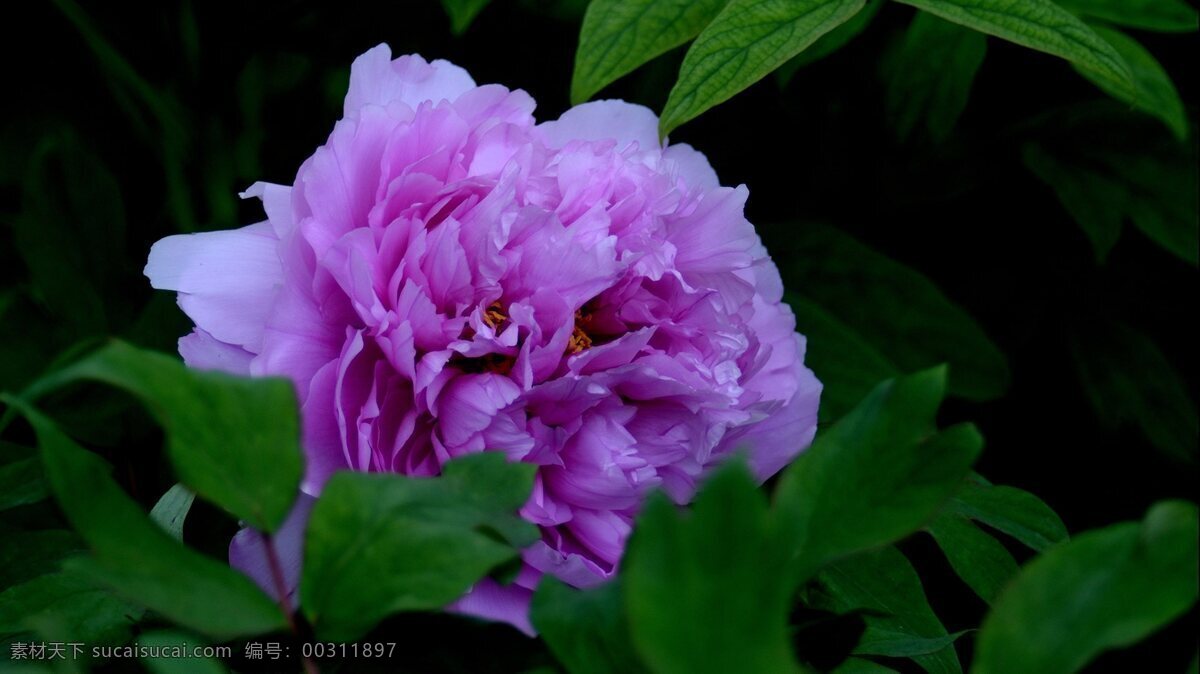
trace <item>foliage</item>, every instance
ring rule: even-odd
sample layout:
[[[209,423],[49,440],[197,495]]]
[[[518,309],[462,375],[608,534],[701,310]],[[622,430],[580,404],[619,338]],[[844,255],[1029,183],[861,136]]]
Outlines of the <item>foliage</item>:
[[[258,48],[221,9],[198,2],[154,9],[139,33],[127,31],[118,8],[56,0],[28,24],[65,44],[62,69],[32,76],[40,87],[0,130],[0,634],[7,644],[72,640],[107,645],[232,645],[232,659],[82,658],[71,667],[104,671],[260,671],[240,656],[245,643],[270,639],[290,646],[289,667],[357,670],[372,662],[299,662],[301,643],[401,642],[392,664],[409,671],[726,672],[965,672],[1183,671],[1192,656],[1197,593],[1197,508],[1188,489],[1197,477],[1194,332],[1179,319],[1191,306],[1198,246],[1194,92],[1171,81],[1198,16],[1184,0],[652,0],[531,3],[443,0],[341,23],[316,9],[245,8],[249,18],[288,36]],[[191,371],[167,352],[185,328],[169,297],[151,294],[139,272],[148,244],[167,233],[233,226],[250,215],[232,196],[255,178],[287,182],[288,158],[303,156],[341,104],[347,55],[386,37],[400,50],[473,60],[485,74],[577,102],[612,93],[657,107],[662,127],[706,151],[727,181],[749,177],[751,214],[777,264],[813,369],[824,384],[819,435],[811,447],[764,487],[735,459],[708,475],[690,507],[650,494],[613,582],[583,590],[546,578],[531,601],[538,639],[440,611],[480,579],[503,583],[537,531],[515,515],[534,487],[530,468],[489,452],[453,461],[439,478],[337,473],[313,506],[297,593],[268,593],[225,563],[226,545],[240,522],[274,536],[293,508],[304,470],[295,390],[287,382]]]

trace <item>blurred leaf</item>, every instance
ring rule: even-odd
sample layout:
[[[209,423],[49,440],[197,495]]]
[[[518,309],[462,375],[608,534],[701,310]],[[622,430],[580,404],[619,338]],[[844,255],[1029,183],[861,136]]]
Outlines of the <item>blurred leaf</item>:
[[[288,515],[299,487],[302,471],[297,404],[291,383],[283,379],[241,378],[222,373],[191,370],[168,355],[139,349],[117,340],[84,359],[48,376],[36,387],[36,394],[79,380],[94,380],[118,387],[138,397],[166,430],[168,454],[181,482],[260,530],[274,531]]]
[[[69,326],[77,336],[104,334],[108,324],[103,296],[112,291],[116,277],[127,270],[124,253],[125,217],[120,188],[115,178],[100,159],[84,149],[79,139],[71,131],[46,136],[35,151],[25,174],[21,213],[13,222],[14,243],[29,271],[31,288],[50,313]]]
[[[461,35],[467,30],[475,18],[486,6],[490,4],[491,0],[441,0],[442,5],[451,21],[451,30],[456,35]]]
[[[1136,199],[1129,191],[1106,176],[1065,164],[1038,145],[1028,143],[1022,150],[1025,166],[1043,182],[1053,188],[1061,204],[1084,231],[1092,245],[1097,261],[1104,262],[1120,235],[1126,211]]]
[[[451,461],[440,478],[416,478],[393,475],[338,472],[329,480],[313,509],[307,529],[300,604],[322,639],[352,640],[367,632],[378,620],[397,611],[439,609],[462,595],[470,586],[500,564],[517,556],[517,549],[528,545],[538,538],[535,528],[514,515],[530,495],[535,467],[530,464],[508,462],[502,453],[485,452]]]
[[[721,468],[704,484],[688,515],[681,513],[661,491],[652,495],[639,516],[623,562],[625,603],[636,647],[649,667],[658,674],[724,674],[730,672],[803,672],[793,658],[786,628],[792,588],[785,580],[786,556],[771,534],[772,524],[765,497],[741,462],[733,462]]]
[[[150,653],[160,653],[157,657],[146,655],[140,656],[141,661],[152,674],[221,674],[228,671],[220,661],[211,658],[197,657],[194,650],[207,644],[183,632],[162,630],[140,635],[137,639],[137,645],[151,649]]]
[[[571,102],[576,105],[586,101],[606,86],[658,56],[694,38],[720,11],[728,0],[593,0],[588,5],[581,27],[571,87]]]
[[[1001,596],[986,619],[978,639],[972,674],[1069,674],[1080,669],[1102,651],[1134,644],[1188,610],[1197,599],[1197,505],[1183,502],[1166,502],[1155,505],[1140,524],[1131,522],[1087,532],[1033,560]]]
[[[852,657],[847,659],[839,666],[829,674],[896,674],[896,670],[884,666],[862,658]]]
[[[49,618],[68,629],[72,640],[90,645],[117,645],[128,640],[132,626],[141,615],[141,609],[115,597],[108,590],[74,572],[57,572],[43,575],[0,592],[0,636],[9,636],[36,631],[35,625]]]
[[[835,228],[807,223],[792,227],[788,237],[772,247],[777,259],[792,260],[781,269],[786,287],[803,289],[805,296],[860,335],[902,371],[913,372],[947,362],[950,366],[950,394],[973,400],[985,400],[997,397],[1007,389],[1009,374],[1005,357],[976,323],[961,307],[951,301],[926,277],[869,248]]]
[[[957,575],[985,602],[992,603],[1006,585],[1019,571],[1019,566],[1005,547],[991,535],[983,531],[964,516],[951,512],[944,512],[929,525],[928,529]]]
[[[958,24],[1033,49],[1061,57],[1107,82],[1109,86],[1124,92],[1134,92],[1135,88],[1128,66],[1114,48],[1075,16],[1049,0],[898,0]]]
[[[852,17],[863,8],[866,0],[731,0],[700,34],[685,55],[678,80],[672,89],[660,120],[660,135],[664,137],[678,126],[745,89],[811,45],[819,38]]]
[[[1037,497],[1030,493],[1013,487],[984,484],[968,481],[949,503],[947,510],[983,523],[1016,539],[1039,553],[1067,539],[1068,535],[1065,525],[1054,511]]]
[[[31,457],[0,465],[0,511],[19,506],[37,502],[46,498],[48,494],[39,458]]]
[[[1200,427],[1195,404],[1190,397],[1184,380],[1173,364],[1149,337],[1123,324],[1106,322],[1090,326],[1086,333],[1072,338],[1072,354],[1083,385],[1101,423],[1112,429],[1125,425],[1136,425],[1156,449],[1176,459],[1188,462],[1196,461]]]
[[[1080,15],[1115,24],[1143,30],[1169,32],[1193,32],[1199,27],[1197,11],[1182,0],[1058,0],[1059,5]]]
[[[178,540],[183,540],[183,528],[186,517],[195,497],[194,493],[181,484],[175,484],[158,500],[150,512],[150,517],[174,538]]]
[[[1097,25],[1094,30],[1118,52],[1129,66],[1134,86],[1133,93],[1113,86],[1108,80],[1096,76],[1093,71],[1075,66],[1081,75],[1095,83],[1099,88],[1115,98],[1128,103],[1162,120],[1178,139],[1183,140],[1189,135],[1188,115],[1171,78],[1158,61],[1137,41],[1118,31]]]
[[[776,75],[780,86],[786,86],[799,69],[822,59],[840,49],[865,30],[883,5],[883,0],[866,0],[865,7],[845,22],[819,38],[810,46],[778,68]]]
[[[856,655],[869,655],[911,658],[917,656],[931,655],[944,651],[967,631],[961,631],[937,637],[917,637],[902,631],[895,631],[886,629],[868,628],[854,651]]]
[[[905,556],[893,547],[858,554],[830,565],[817,574],[816,582],[825,592],[818,596],[818,603],[823,607],[843,613],[854,611],[861,612],[868,625],[859,643],[875,644],[875,648],[869,648],[872,654],[910,657],[931,674],[956,674],[962,671],[952,643],[957,636],[948,634],[928,603],[919,577]],[[908,653],[916,645],[934,646],[941,642],[943,647],[931,653]],[[896,647],[888,654],[883,646],[889,643]],[[898,635],[908,635],[909,641],[897,640]]]
[[[169,208],[179,228],[184,231],[193,231],[197,228],[184,168],[189,140],[185,107],[169,93],[159,90],[142,77],[136,70],[100,32],[83,9],[73,0],[53,0],[54,4],[75,27],[96,58],[96,62],[107,75],[104,81],[112,87],[115,98],[130,119],[130,128],[151,146],[161,152]],[[156,138],[146,133],[151,127],[142,111],[148,112],[160,129]]]
[[[4,401],[20,410],[37,434],[48,480],[66,517],[91,548],[95,559],[76,558],[63,565],[65,571],[105,583],[122,595],[160,613],[178,623],[220,639],[262,633],[282,628],[286,623],[281,609],[245,576],[224,564],[187,549],[154,524],[109,476],[109,465],[62,434],[50,420],[19,400],[7,396]]]
[[[547,575],[540,582],[530,608],[532,622],[555,656],[571,674],[609,674],[615,672],[626,674],[637,674],[647,671],[633,652],[628,622],[623,609],[620,578],[588,590],[578,590],[568,586],[553,576]]]
[[[40,575],[59,571],[61,562],[68,557],[84,552],[86,547],[83,541],[74,533],[63,530],[38,530],[36,531],[16,531],[3,533],[5,544],[0,550],[0,589],[26,582]]]
[[[812,369],[823,385],[819,413],[821,422],[834,421],[853,408],[881,381],[895,376],[901,373],[874,347],[868,343],[853,330],[818,306],[794,293],[788,292],[784,298],[796,315],[797,329],[806,339],[805,364]]]
[[[42,370],[65,343],[62,326],[54,322],[23,293],[15,288],[0,292],[0,384],[0,390],[14,391],[24,389]]]
[[[974,78],[986,55],[987,39],[985,35],[923,12],[918,12],[893,53],[884,61],[887,84],[887,107],[889,117],[901,140],[908,138],[919,121],[923,119],[927,130],[935,141],[942,142],[947,138],[967,104]]]
[[[888,544],[918,530],[961,485],[983,444],[975,428],[965,423],[936,433],[935,416],[945,392],[945,368],[938,368],[888,381],[878,386],[862,403],[823,434],[784,472],[775,492],[776,507],[792,557],[795,576],[802,581],[826,563],[859,551]]]

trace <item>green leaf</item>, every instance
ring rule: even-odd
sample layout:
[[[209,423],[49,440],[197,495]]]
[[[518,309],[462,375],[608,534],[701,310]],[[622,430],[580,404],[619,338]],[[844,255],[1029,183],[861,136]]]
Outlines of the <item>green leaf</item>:
[[[262,633],[285,627],[286,621],[279,607],[247,578],[227,565],[187,549],[151,521],[109,476],[109,468],[103,460],[82,448],[60,432],[52,422],[24,402],[7,396],[4,400],[21,411],[37,433],[48,481],[67,519],[91,547],[95,559],[75,558],[64,564],[65,571],[111,586],[117,593],[184,625],[219,639]]]
[[[1025,166],[1042,181],[1053,188],[1062,206],[1080,226],[1091,243],[1098,262],[1104,262],[1120,235],[1125,215],[1125,204],[1133,202],[1133,196],[1124,188],[1113,183],[1111,179],[1093,172],[1078,169],[1067,165],[1036,144],[1027,144],[1022,151]]]
[[[887,84],[887,107],[889,117],[901,140],[908,138],[919,121],[924,120],[925,127],[935,141],[942,142],[946,139],[966,107],[975,75],[986,57],[987,39],[985,35],[921,11],[915,17],[894,52],[884,61]]]
[[[1006,585],[1019,571],[1019,566],[1005,547],[993,537],[976,526],[964,516],[951,512],[944,512],[929,525],[928,529],[956,573],[981,599],[991,604]]]
[[[38,530],[34,531],[16,531],[3,533],[6,546],[0,547],[0,588],[5,588],[22,583],[44,574],[59,571],[62,560],[87,550],[84,542],[77,536],[71,532],[63,530]]]
[[[812,44],[819,38],[849,19],[864,7],[865,0],[731,0],[700,34],[685,55],[678,80],[670,93],[660,120],[660,135],[665,136],[678,126],[731,97],[765,76]]]
[[[42,471],[40,460],[36,457],[31,457],[0,465],[0,511],[40,501],[46,498],[48,494]]]
[[[776,259],[792,261],[781,269],[786,287],[804,289],[804,296],[851,328],[902,371],[913,372],[946,362],[951,366],[950,394],[973,400],[986,400],[1000,396],[1008,386],[1009,373],[1005,357],[969,315],[947,297],[926,277],[867,247],[835,228],[807,223],[794,226],[786,239],[771,243]]]
[[[918,656],[930,655],[942,652],[966,632],[965,630],[937,637],[917,637],[906,632],[879,628],[868,628],[853,651],[858,655],[869,655],[912,658]]]
[[[544,576],[531,602],[531,620],[559,662],[572,674],[609,674],[613,672],[636,674],[647,671],[633,652],[628,622],[621,601],[621,580],[617,579],[598,587],[585,590],[573,589],[552,576]]]
[[[1128,93],[1135,90],[1129,68],[1116,50],[1077,17],[1049,0],[898,0],[958,24],[1033,49],[1061,57],[1103,79],[1112,86]]]
[[[771,533],[772,523],[764,496],[743,464],[734,461],[714,474],[702,488],[688,515],[682,515],[661,491],[650,497],[639,517],[623,561],[625,600],[634,642],[645,663],[657,674],[722,674],[730,672],[791,673],[802,671],[792,656],[786,625],[792,587],[785,580],[785,557]]]
[[[173,357],[114,341],[86,358],[47,377],[33,391],[38,394],[76,380],[95,380],[126,390],[141,400],[166,430],[168,455],[181,482],[258,529],[273,532],[283,523],[296,497],[303,469],[299,441],[299,425],[296,399],[290,382],[282,379],[241,378],[221,373],[190,370]]]
[[[79,336],[104,334],[111,319],[101,298],[107,293],[114,292],[118,274],[126,268],[123,246],[125,219],[120,187],[115,178],[99,158],[86,150],[74,133],[63,131],[48,135],[39,143],[27,168],[23,188],[21,214],[13,220],[13,242],[28,270],[32,292],[44,307]],[[74,245],[63,246],[63,241],[72,241]]]
[[[961,485],[983,444],[975,428],[964,423],[935,434],[934,417],[945,390],[945,369],[939,368],[881,383],[858,407],[823,434],[785,472],[776,490],[776,509],[786,530],[798,579],[802,580],[828,562],[863,550],[888,544],[918,530]]]
[[[832,564],[819,573],[816,580],[823,593],[819,595],[818,603],[821,607],[843,613],[854,611],[862,612],[867,628],[860,641],[876,647],[867,649],[876,654],[911,658],[932,674],[959,674],[962,670],[952,644],[957,635],[949,635],[929,605],[919,577],[905,556],[893,547],[887,547],[859,554]],[[914,650],[922,650],[942,642],[942,648],[926,653],[907,653]],[[876,652],[888,650],[882,647],[890,643],[893,647],[890,652]],[[906,634],[909,640],[898,639]]]
[[[878,664],[872,661],[861,658],[853,657],[847,659],[835,669],[829,674],[896,674],[896,670]]]
[[[798,331],[806,337],[805,364],[812,369],[823,385],[819,415],[822,422],[834,421],[850,410],[881,381],[900,374],[899,370],[873,346],[866,341],[855,331],[814,303],[789,291],[784,298],[795,313]]]
[[[1074,336],[1071,343],[1072,355],[1083,385],[1101,423],[1110,428],[1135,425],[1157,450],[1185,463],[1197,460],[1197,438],[1200,433],[1200,421],[1184,380],[1173,364],[1148,336],[1126,325],[1118,323],[1103,323],[1089,326],[1087,333]]]
[[[459,597],[489,571],[516,557],[518,549],[537,540],[536,529],[513,514],[529,498],[535,465],[507,462],[503,454],[487,452],[451,461],[440,478],[416,478],[394,475],[339,472],[329,480],[312,511],[307,530],[301,593],[304,611],[322,639],[352,640],[368,631],[377,621],[396,611],[438,609]]]
[[[776,71],[776,76],[781,86],[785,86],[799,69],[816,62],[839,50],[864,31],[884,4],[883,0],[867,0],[862,10],[843,23],[819,38],[811,45],[803,51],[789,60]]]
[[[1134,88],[1132,92],[1114,86],[1107,79],[1097,76],[1093,71],[1075,66],[1082,76],[1090,80],[1108,94],[1162,120],[1178,139],[1185,140],[1189,132],[1189,124],[1187,112],[1176,88],[1169,75],[1157,60],[1137,41],[1118,31],[1097,25],[1094,30],[1114,48],[1128,64],[1133,80]]]
[[[211,658],[197,656],[195,650],[207,644],[183,632],[162,630],[140,635],[137,640],[138,645],[148,650],[151,655],[140,655],[141,662],[154,674],[221,674],[228,671],[219,661]]]
[[[193,502],[195,494],[181,484],[175,484],[156,503],[150,512],[150,518],[177,540],[182,540],[183,527],[188,512]]]
[[[983,523],[1016,539],[1039,553],[1067,539],[1068,535],[1065,525],[1054,511],[1037,497],[1030,493],[1013,487],[982,484],[969,480],[960,492],[954,496],[948,504],[947,510]]]
[[[22,584],[7,588],[0,595],[0,636],[10,636],[36,631],[35,626],[48,620],[68,630],[72,640],[94,644],[114,645],[127,642],[132,627],[142,614],[140,609],[113,596],[111,592],[78,574],[68,571],[42,575]]]
[[[571,87],[571,102],[576,105],[586,101],[606,86],[660,55],[691,40],[719,13],[728,0],[594,0],[589,3],[582,22]]]
[[[1194,32],[1200,26],[1197,11],[1182,0],[1058,0],[1059,5],[1079,15],[1100,20],[1109,23],[1142,30],[1166,32]]]
[[[1181,502],[1166,502],[1155,505],[1141,523],[1126,523],[1087,532],[1033,560],[1001,596],[986,619],[978,637],[973,674],[1044,674],[1069,674],[1080,669],[1101,652],[1135,643],[1187,611],[1197,600],[1197,540],[1200,536],[1196,504]]]
[[[442,5],[451,21],[451,30],[456,35],[461,35],[467,30],[475,18],[486,6],[490,4],[491,0],[441,0]]]

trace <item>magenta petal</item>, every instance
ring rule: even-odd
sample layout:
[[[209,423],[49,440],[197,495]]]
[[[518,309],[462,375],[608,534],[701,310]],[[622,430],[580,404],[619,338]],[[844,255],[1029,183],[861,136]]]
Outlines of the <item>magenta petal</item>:
[[[267,538],[257,530],[247,527],[240,530],[232,539],[229,546],[229,564],[248,576],[275,600],[280,599],[280,583],[286,590],[289,597],[293,597],[298,590],[302,565],[304,534],[315,498],[300,493],[287,518],[271,540],[281,577],[277,578],[272,569],[272,564],[267,551]]]
[[[486,578],[476,583],[463,597],[446,607],[447,611],[480,618],[486,620],[510,624],[528,636],[533,637],[537,634],[529,619],[529,605],[533,594],[532,590],[515,585],[503,586],[493,580]]]

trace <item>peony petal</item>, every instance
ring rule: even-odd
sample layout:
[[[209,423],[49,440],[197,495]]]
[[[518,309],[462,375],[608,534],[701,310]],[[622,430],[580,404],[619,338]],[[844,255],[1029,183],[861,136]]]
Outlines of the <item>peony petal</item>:
[[[356,58],[351,67],[350,84],[344,104],[344,116],[351,118],[367,105],[385,106],[393,102],[401,102],[414,109],[422,102],[429,101],[436,103],[444,99],[453,101],[461,95],[475,87],[475,82],[465,70],[445,60],[426,61],[419,55],[404,55],[392,61],[390,47],[386,44],[380,44]]]
[[[689,188],[707,190],[712,190],[720,187],[719,179],[705,155],[687,144],[672,144],[663,151],[663,159],[672,166]]]
[[[485,578],[474,585],[463,597],[445,608],[448,612],[471,616],[491,621],[506,623],[516,628],[528,636],[533,637],[537,634],[529,619],[529,606],[533,592],[526,588],[515,585],[502,586],[493,580]]]
[[[179,305],[198,326],[220,341],[243,347],[256,354],[262,347],[264,325],[284,276],[277,251],[278,241],[267,222],[235,230],[170,236],[153,244],[144,272],[154,288],[179,291]]]
[[[202,370],[216,370],[247,377],[250,373],[250,364],[255,355],[239,347],[217,340],[204,330],[197,328],[190,334],[181,338],[178,343],[178,349],[185,363],[190,367]]]
[[[235,534],[229,545],[229,562],[231,566],[247,575],[269,595],[276,600],[280,599],[279,584],[282,583],[289,597],[293,597],[298,589],[302,566],[304,534],[315,499],[305,494],[300,494],[283,524],[271,541],[282,578],[276,578],[267,551],[267,539],[258,531],[248,527],[242,529]]]
[[[561,148],[571,141],[593,141],[616,140],[619,150],[634,142],[643,150],[660,147],[658,136],[658,117],[649,108],[619,100],[599,100],[585,103],[569,109],[555,121],[545,122],[536,127],[544,142],[551,148]]]

